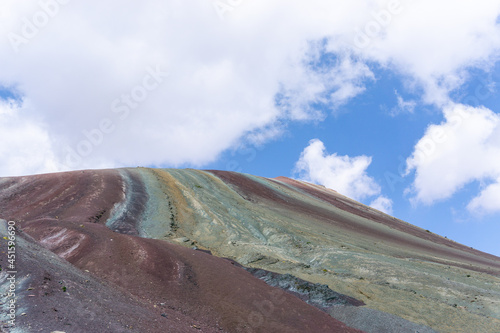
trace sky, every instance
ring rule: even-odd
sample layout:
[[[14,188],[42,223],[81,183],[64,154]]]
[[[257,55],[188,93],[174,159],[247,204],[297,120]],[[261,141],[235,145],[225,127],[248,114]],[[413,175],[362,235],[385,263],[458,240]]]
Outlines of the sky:
[[[500,1],[483,0],[371,0],[310,0],[236,0],[146,1],[111,0],[94,4],[75,0],[1,1],[0,6],[0,177],[84,169],[144,166],[232,170],[267,177],[286,176],[323,185],[408,222],[474,248],[500,256],[500,93]]]

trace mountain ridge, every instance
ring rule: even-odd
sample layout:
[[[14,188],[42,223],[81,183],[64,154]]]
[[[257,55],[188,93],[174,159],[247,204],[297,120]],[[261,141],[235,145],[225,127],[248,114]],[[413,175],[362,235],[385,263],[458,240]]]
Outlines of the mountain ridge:
[[[314,321],[345,331],[371,331],[366,318],[375,316],[387,332],[398,326],[420,325],[419,329],[433,329],[444,332],[463,332],[480,329],[485,332],[495,332],[500,326],[500,258],[468,247],[439,236],[361,204],[330,189],[284,177],[268,178],[217,170],[124,168],[118,169],[77,171],[64,173],[18,177],[0,178],[0,218],[16,221],[20,234],[27,234],[34,239],[32,246],[42,246],[57,254],[59,259],[89,272],[93,277],[124,289],[130,289],[123,274],[116,274],[124,267],[139,265],[148,273],[131,270],[125,276],[139,275],[156,285],[171,272],[159,273],[148,266],[146,257],[153,256],[160,262],[167,258],[207,273],[184,278],[180,285],[189,285],[192,281],[223,293],[208,276],[220,274],[204,267],[203,260],[194,262],[185,259],[208,255],[192,248],[210,251],[213,255],[213,267],[225,267],[221,271],[233,269],[219,261],[226,258],[252,269],[288,274],[308,283],[327,286],[334,291],[365,303],[359,307],[316,310],[303,300],[292,301],[294,313],[302,312],[321,319]],[[217,329],[233,331],[280,331],[276,328],[292,320],[284,311],[274,318],[265,316],[249,302],[230,300],[239,306],[221,306],[207,298],[202,287],[200,297],[191,295],[204,310],[199,313],[200,322],[206,331]],[[118,246],[126,257],[105,261],[94,267],[87,260],[101,262],[100,252],[94,249],[103,246],[102,253]],[[143,287],[128,292],[160,308],[160,302]],[[244,329],[232,312],[239,307],[256,317],[246,321]],[[241,273],[232,273],[245,279],[247,286],[260,286],[256,290],[268,290],[256,279]],[[282,305],[275,304],[261,292],[254,293],[266,304],[282,310]],[[305,332],[315,330],[307,320],[296,324]],[[121,240],[119,244],[100,237],[102,233]],[[198,313],[192,309],[184,315],[195,319]],[[180,328],[180,332],[198,329],[187,325]],[[176,302],[189,309],[179,295]],[[154,333],[158,328],[153,325],[146,329]],[[154,306],[150,316],[157,319]],[[105,272],[109,267],[115,267],[110,274]],[[146,258],[139,255],[144,247]]]

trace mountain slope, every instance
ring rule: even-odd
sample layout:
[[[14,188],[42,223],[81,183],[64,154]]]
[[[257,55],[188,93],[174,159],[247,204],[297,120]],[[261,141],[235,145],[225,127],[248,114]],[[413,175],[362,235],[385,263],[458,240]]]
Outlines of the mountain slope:
[[[71,263],[77,270],[74,274],[88,275],[112,294],[103,298],[130,299],[131,307],[141,303],[151,320],[141,322],[142,331],[161,332],[161,325],[180,325],[172,331],[244,331],[281,332],[355,331],[354,327],[369,332],[378,321],[380,330],[399,332],[410,330],[453,332],[496,332],[500,330],[500,258],[467,247],[421,229],[360,204],[326,188],[282,177],[269,179],[230,172],[213,171],[138,168],[111,170],[87,171],[0,179],[0,218],[16,221],[20,237],[31,247],[42,246],[60,256],[48,262],[46,267]],[[347,295],[354,304],[327,306],[321,301],[313,306],[313,297],[331,295],[321,285],[327,285],[336,292]],[[121,320],[123,331],[135,331],[122,317],[111,316],[103,321]],[[18,320],[30,325],[30,306]],[[258,270],[247,272],[225,257]],[[270,271],[298,277],[291,279],[266,272]],[[211,250],[214,256],[190,248]],[[272,285],[280,285],[286,292],[268,285],[263,280]],[[85,318],[73,324],[83,327]],[[46,302],[42,294],[36,301]],[[54,297],[68,296],[66,292]]]

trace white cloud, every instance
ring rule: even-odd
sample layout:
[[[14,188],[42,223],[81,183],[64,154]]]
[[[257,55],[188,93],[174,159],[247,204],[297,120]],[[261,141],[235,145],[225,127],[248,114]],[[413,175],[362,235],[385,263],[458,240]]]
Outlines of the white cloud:
[[[261,133],[255,140],[260,141],[280,135],[276,123],[305,119],[322,120],[326,115],[311,106],[317,102],[333,109],[364,91],[366,81],[375,80],[368,64],[378,64],[403,74],[423,87],[428,102],[441,103],[466,77],[465,68],[472,66],[488,68],[498,51],[500,32],[495,22],[500,10],[498,1],[403,1],[387,22],[377,14],[389,9],[386,0],[321,1],[257,0],[243,2],[220,18],[211,1],[108,1],[97,6],[86,2],[72,1],[51,9],[53,15],[45,15],[40,3],[49,2],[4,0],[0,5],[0,35],[8,37],[0,40],[0,84],[15,87],[30,103],[9,127],[14,131],[31,124],[40,129],[36,135],[46,137],[42,141],[57,168],[68,163],[68,147],[88,152],[74,168],[122,165],[179,165],[185,163],[200,165],[213,160],[224,150],[239,144],[249,134]],[[113,101],[142,84],[148,68],[158,66],[171,74],[123,119],[111,111]],[[32,141],[20,140],[17,146],[7,146],[0,157],[11,171],[17,168],[18,160],[12,157],[29,150],[19,149]],[[361,48],[355,42],[357,34],[378,25],[380,30],[370,38],[369,46]],[[325,53],[336,59],[330,66],[316,68],[309,63]],[[48,169],[45,159],[36,159],[29,172],[41,172]],[[99,129],[104,121],[112,130],[93,137],[95,144],[85,135]],[[278,92],[285,97],[282,108],[275,105]],[[38,27],[27,27],[25,22],[35,23]],[[14,33],[23,38],[13,39]]]
[[[360,200],[370,196],[379,194],[381,190],[375,180],[367,175],[366,170],[371,163],[371,158],[363,155],[354,157],[344,156],[339,156],[335,153],[328,156],[323,142],[317,139],[313,139],[309,143],[308,147],[305,148],[296,164],[294,171],[298,176],[302,180],[323,185],[356,200]]]
[[[312,104],[320,104],[333,111],[337,108],[365,90],[364,83],[367,79],[374,80],[374,75],[367,65],[361,61],[356,60],[352,55],[344,54],[338,56],[325,50],[324,43],[312,43],[305,59],[301,59],[301,63],[306,64],[293,66],[297,72],[284,82],[278,96],[279,107],[293,120],[305,120],[310,119],[321,120],[326,116],[316,108]],[[318,64],[325,55],[330,56],[332,60],[327,66]]]
[[[11,100],[5,101],[0,99],[0,131],[2,138],[0,141],[0,156],[8,161],[8,163],[0,163],[0,174],[3,176],[13,176],[23,174],[29,174],[37,172],[53,172],[60,168],[54,156],[52,143],[46,130],[40,123],[33,120],[22,117],[23,107],[17,103]]]
[[[495,183],[489,185],[484,188],[479,195],[472,200],[466,207],[471,211],[480,214],[490,214],[500,212],[500,178],[495,180]]]
[[[395,93],[397,100],[397,106],[391,109],[390,114],[391,116],[395,116],[402,113],[413,113],[417,104],[414,100],[405,101],[400,94],[395,89]]]
[[[221,22],[210,1],[181,2],[133,1],[111,1],[97,7],[83,2],[73,2],[59,6],[58,12],[26,39],[21,32],[33,30],[25,24],[43,16],[43,11],[37,1],[25,2],[6,1],[1,4],[3,17],[0,35],[16,34],[22,38],[10,43],[8,37],[0,40],[0,83],[17,86],[21,94],[31,101],[33,108],[27,109],[23,117],[37,116],[44,122],[49,138],[57,143],[53,147],[55,158],[71,168],[94,167],[102,165],[179,165],[185,163],[200,165],[214,160],[222,151],[235,145],[250,132],[250,140],[261,141],[275,136],[266,129],[275,128],[274,133],[280,133],[275,122],[293,119],[316,119],[316,110],[294,108],[288,111],[275,106],[275,97],[281,87],[297,89],[306,95],[293,105],[306,105],[308,100],[331,93],[337,95],[324,97],[331,102],[344,101],[362,90],[362,86],[356,75],[370,74],[365,65],[347,57],[331,73],[314,73],[305,65],[310,40],[319,40],[337,30],[340,23],[333,23],[324,16],[318,26],[311,28],[309,19],[297,19],[305,8],[314,15],[324,15],[314,5],[280,2],[273,4],[261,1],[245,4],[226,14],[226,20]],[[112,103],[142,84],[149,68],[158,66],[170,75],[122,119],[120,112],[114,113]],[[297,82],[309,82],[310,93],[291,83],[291,77]],[[113,129],[105,133],[99,129],[103,121]],[[353,12],[356,6],[349,5],[341,10],[347,13]],[[94,141],[89,139],[89,133],[94,133]],[[278,29],[275,20],[282,23]],[[11,163],[7,157],[3,163]]]
[[[446,104],[448,100],[448,93],[462,84],[467,77],[466,69],[470,67],[489,68],[498,59],[500,47],[500,31],[497,19],[500,13],[500,3],[495,0],[485,0],[474,2],[465,0],[455,1],[439,0],[441,1],[426,0],[418,1],[402,0],[396,14],[389,15],[387,20],[373,18],[360,28],[362,32],[379,21],[380,32],[370,39],[369,46],[360,49],[359,53],[364,57],[385,65],[389,68],[398,68],[400,72],[405,74],[425,91],[424,100],[429,103]],[[375,13],[387,12],[389,2],[380,1]]]
[[[449,198],[465,185],[474,181],[478,181],[491,184],[482,189],[480,194],[469,203],[468,210],[477,211],[491,212],[500,210],[500,202],[498,192],[500,173],[500,116],[487,108],[481,107],[476,108],[459,104],[451,104],[444,109],[445,118],[441,124],[429,126],[425,134],[416,145],[413,154],[407,161],[407,172],[415,170],[415,180],[413,185],[414,201],[430,204],[436,201]]]
[[[392,206],[393,204],[392,200],[384,196],[380,196],[373,200],[370,204],[371,207],[376,209],[387,214],[392,215],[393,211]]]

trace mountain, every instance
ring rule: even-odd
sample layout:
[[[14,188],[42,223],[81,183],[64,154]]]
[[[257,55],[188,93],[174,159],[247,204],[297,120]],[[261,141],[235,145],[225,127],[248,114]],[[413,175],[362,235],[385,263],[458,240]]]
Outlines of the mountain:
[[[0,179],[0,301],[1,332],[395,332],[500,332],[500,258],[470,248],[380,212],[324,187],[282,177],[272,179],[237,173],[213,170],[128,168],[108,170],[90,170]],[[15,322],[10,317],[11,300],[15,300]]]

